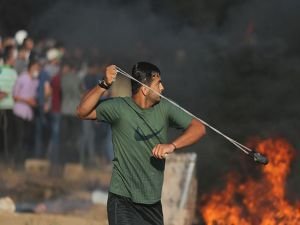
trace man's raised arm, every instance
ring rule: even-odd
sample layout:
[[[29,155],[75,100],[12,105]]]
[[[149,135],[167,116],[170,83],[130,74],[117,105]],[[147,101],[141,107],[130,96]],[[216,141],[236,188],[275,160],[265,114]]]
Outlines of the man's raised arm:
[[[106,68],[106,72],[104,77],[102,81],[99,81],[99,84],[85,94],[82,98],[80,103],[77,108],[76,113],[79,118],[84,119],[88,119],[95,120],[96,118],[96,107],[99,100],[106,90],[111,86],[115,79],[117,74],[117,70],[115,65],[111,65]]]

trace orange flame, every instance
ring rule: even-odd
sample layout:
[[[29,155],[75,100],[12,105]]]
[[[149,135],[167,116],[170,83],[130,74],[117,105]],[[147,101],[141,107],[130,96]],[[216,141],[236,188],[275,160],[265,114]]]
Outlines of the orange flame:
[[[256,149],[267,156],[269,160],[269,164],[261,168],[262,175],[262,179],[256,180],[250,178],[245,182],[239,183],[236,175],[230,173],[227,177],[227,184],[223,191],[204,196],[202,201],[204,202],[200,208],[201,213],[207,225],[283,225],[300,225],[300,202],[298,201],[294,206],[285,199],[285,183],[287,176],[290,171],[290,164],[295,154],[293,147],[286,141],[282,139],[267,139],[256,144]]]

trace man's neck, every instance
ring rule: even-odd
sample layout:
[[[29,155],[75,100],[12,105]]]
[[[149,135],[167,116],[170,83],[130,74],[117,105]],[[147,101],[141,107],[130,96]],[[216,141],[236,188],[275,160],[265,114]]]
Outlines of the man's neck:
[[[133,101],[137,104],[140,108],[145,109],[151,108],[154,104],[153,102],[146,101],[148,100],[144,97],[146,96],[142,96],[138,94],[136,94],[132,96]]]
[[[3,67],[12,68],[13,68],[13,65],[7,62],[3,64]]]

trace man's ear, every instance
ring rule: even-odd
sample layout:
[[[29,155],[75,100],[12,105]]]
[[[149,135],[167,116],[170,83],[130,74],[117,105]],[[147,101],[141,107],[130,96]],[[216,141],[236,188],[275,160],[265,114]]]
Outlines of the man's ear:
[[[143,86],[141,87],[140,87],[142,92],[144,96],[148,95],[149,91],[149,89]]]

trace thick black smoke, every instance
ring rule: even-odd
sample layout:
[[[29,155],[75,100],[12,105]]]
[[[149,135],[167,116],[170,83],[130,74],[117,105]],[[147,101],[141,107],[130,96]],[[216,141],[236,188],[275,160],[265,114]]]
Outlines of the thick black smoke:
[[[300,148],[298,136],[300,126],[299,117],[300,113],[299,98],[299,76],[300,72],[299,61],[299,39],[300,29],[296,22],[300,20],[298,10],[299,2],[295,0],[252,1],[248,0],[238,4],[227,4],[222,21],[217,23],[213,26],[209,23],[200,26],[193,27],[177,21],[184,18],[177,17],[175,22],[171,17],[162,14],[165,10],[155,11],[149,2],[142,2],[136,1],[124,3],[106,1],[89,3],[82,3],[72,4],[67,1],[60,1],[52,5],[31,23],[31,28],[35,35],[52,36],[72,45],[80,45],[86,47],[97,47],[101,49],[102,54],[128,71],[136,61],[147,60],[156,64],[161,68],[166,88],[165,94],[204,120],[242,142],[253,136],[266,137],[282,136],[290,140],[296,148]],[[200,188],[207,189],[213,184],[220,183],[220,176],[232,168],[241,169],[242,164],[249,163],[249,167],[254,167],[242,153],[219,136],[209,131],[207,136],[203,141],[192,148],[199,153],[199,172],[201,178],[201,171],[210,171],[200,182]],[[300,186],[293,173],[290,178],[296,188]]]
[[[102,54],[129,72],[135,62],[145,60],[153,62],[161,68],[163,80],[166,88],[165,94],[193,113],[230,136],[242,142],[246,141],[248,137],[286,137],[298,150],[300,146],[299,138],[300,122],[299,87],[300,61],[300,28],[297,23],[300,19],[299,8],[300,2],[296,0],[279,1],[258,0],[228,1],[201,1],[193,7],[187,7],[185,13],[174,16],[175,12],[172,7],[168,8],[168,4],[152,4],[146,1],[94,1],[83,3],[79,1],[56,1],[41,13],[34,16],[29,29],[35,36],[56,38],[71,46],[95,47],[100,48]],[[218,135],[208,130],[208,135],[198,144],[190,149],[198,152],[198,163],[200,190],[207,191],[221,181],[221,176],[229,170],[236,169],[246,175],[245,164],[250,168],[256,167],[242,153]],[[296,173],[292,173],[289,180],[293,187],[291,193],[295,193],[300,187],[300,183]],[[183,22],[196,16],[199,9],[199,22],[194,24]],[[292,171],[299,171],[299,155]],[[191,8],[192,15],[188,13]],[[202,173],[209,170],[208,174]]]

